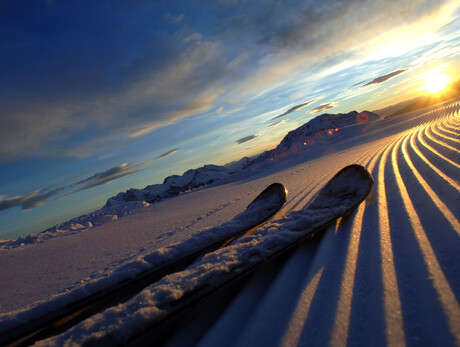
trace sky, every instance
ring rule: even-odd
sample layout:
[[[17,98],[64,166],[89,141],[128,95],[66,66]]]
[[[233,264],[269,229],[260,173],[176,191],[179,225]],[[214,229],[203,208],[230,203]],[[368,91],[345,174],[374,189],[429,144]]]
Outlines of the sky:
[[[423,83],[430,71],[438,71],[457,79],[460,71],[460,5],[459,1],[405,0],[394,1],[334,0],[310,1],[286,0],[106,1],[2,0],[0,7],[0,238],[13,238],[39,232],[56,224],[102,207],[108,198],[121,191],[162,182],[165,177],[207,164],[223,164],[273,148],[287,133],[320,114],[378,109],[422,94]]]

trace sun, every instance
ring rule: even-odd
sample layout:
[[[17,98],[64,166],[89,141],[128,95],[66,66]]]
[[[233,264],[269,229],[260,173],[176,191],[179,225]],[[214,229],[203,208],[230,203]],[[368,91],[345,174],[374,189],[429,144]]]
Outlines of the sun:
[[[427,75],[424,86],[420,89],[428,91],[427,92],[431,93],[437,93],[445,89],[445,88],[449,83],[451,79],[447,76],[437,71],[432,71]]]

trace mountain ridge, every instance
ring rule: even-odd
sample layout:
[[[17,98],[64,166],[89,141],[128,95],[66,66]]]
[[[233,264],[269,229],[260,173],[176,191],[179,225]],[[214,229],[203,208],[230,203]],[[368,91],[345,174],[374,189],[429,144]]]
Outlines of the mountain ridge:
[[[25,237],[20,237],[16,240],[6,240],[0,241],[0,248],[8,248],[45,241],[50,238],[89,229],[95,226],[107,223],[146,207],[153,203],[177,196],[182,193],[213,184],[222,184],[228,182],[227,178],[235,180],[242,176],[252,176],[252,170],[258,170],[269,166],[274,162],[278,162],[307,149],[313,146],[321,145],[329,141],[332,135],[341,129],[358,124],[381,119],[379,115],[369,111],[352,111],[348,113],[330,114],[326,113],[311,119],[300,127],[288,132],[278,145],[274,149],[266,151],[251,158],[245,157],[237,161],[222,166],[210,164],[194,169],[189,169],[181,175],[172,175],[165,178],[162,184],[148,185],[142,189],[132,188],[108,198],[106,204],[100,209],[84,215],[77,217],[48,229],[36,235],[32,234]]]

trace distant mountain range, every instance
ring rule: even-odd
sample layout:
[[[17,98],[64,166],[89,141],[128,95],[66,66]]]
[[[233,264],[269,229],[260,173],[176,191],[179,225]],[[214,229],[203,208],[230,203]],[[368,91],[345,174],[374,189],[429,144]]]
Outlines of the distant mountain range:
[[[221,184],[249,176],[255,171],[269,167],[275,162],[279,162],[307,149],[327,144],[331,139],[346,136],[352,136],[353,131],[350,127],[350,132],[344,131],[350,126],[410,112],[460,96],[460,80],[451,86],[450,90],[440,96],[425,96],[403,102],[374,112],[364,111],[360,113],[354,111],[344,114],[323,114],[318,116],[294,130],[290,131],[276,147],[252,158],[245,157],[238,161],[221,166],[215,165],[206,165],[200,168],[187,170],[184,174],[168,176],[162,184],[149,185],[142,189],[131,188],[108,199],[104,207],[91,213],[74,218],[64,223],[59,224],[36,235],[32,234],[26,237],[20,237],[16,240],[0,240],[0,249],[16,247],[26,244],[41,242],[47,239],[92,228],[94,226],[104,224],[148,206],[153,203],[176,196],[181,193],[212,184]]]
[[[125,192],[120,192],[116,196],[109,198],[104,208],[115,207],[129,202],[138,201],[144,201],[148,203],[153,203],[171,197],[175,196],[182,192],[198,188],[221,180],[236,173],[254,166],[260,167],[262,163],[268,166],[274,160],[277,162],[284,159],[321,141],[328,136],[342,128],[351,125],[375,120],[381,118],[376,114],[368,111],[360,112],[353,111],[346,114],[323,114],[311,120],[307,123],[287,134],[275,149],[267,151],[251,159],[246,157],[239,161],[228,164],[224,166],[208,165],[195,169],[191,169],[187,171],[181,176],[175,175],[167,177],[162,184],[158,184],[150,185],[142,189],[130,189]]]
[[[433,95],[427,95],[404,101],[400,103],[378,110],[372,111],[386,118],[419,110],[420,109],[440,103],[460,96],[460,80],[455,81],[457,82],[452,83],[446,91],[444,92]]]
[[[376,120],[381,116],[368,111],[360,112],[353,111],[346,114],[322,114],[296,129],[289,132],[278,145],[277,147],[252,158],[245,157],[238,161],[223,166],[213,165],[208,165],[195,169],[190,169],[182,175],[173,175],[166,178],[162,184],[153,184],[141,189],[131,188],[108,199],[104,207],[91,213],[74,218],[64,223],[57,225],[38,234],[21,237],[16,240],[8,240],[0,241],[0,248],[6,248],[17,247],[23,244],[28,244],[42,242],[47,239],[82,231],[117,219],[121,217],[132,213],[151,204],[206,185],[223,183],[249,176],[254,172],[269,167],[273,164],[312,147],[322,146],[338,136],[347,136],[345,129],[353,125]]]

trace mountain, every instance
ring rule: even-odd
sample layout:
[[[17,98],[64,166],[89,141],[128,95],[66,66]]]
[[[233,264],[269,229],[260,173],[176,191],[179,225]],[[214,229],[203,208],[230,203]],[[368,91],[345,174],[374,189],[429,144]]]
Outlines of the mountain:
[[[367,111],[359,112],[353,111],[346,114],[323,114],[318,116],[296,129],[289,132],[278,145],[275,149],[267,151],[257,156],[251,158],[245,157],[237,161],[222,166],[214,165],[208,165],[187,171],[182,175],[174,175],[166,177],[163,183],[150,185],[142,189],[133,188],[109,198],[104,207],[88,214],[77,217],[48,229],[36,235],[32,234],[24,238],[20,237],[16,240],[8,240],[0,241],[0,249],[18,247],[24,244],[38,243],[54,237],[61,236],[89,229],[96,225],[101,225],[132,213],[151,204],[177,195],[186,191],[191,190],[217,182],[221,184],[247,177],[252,174],[252,170],[258,171],[269,166],[274,162],[283,160],[300,151],[306,150],[313,146],[320,146],[330,141],[332,135],[352,125],[376,120],[380,118],[377,114]]]
[[[275,149],[267,151],[262,154],[253,160],[251,165],[255,164],[259,165],[273,161],[279,161],[285,159],[291,155],[303,150],[309,149],[313,146],[319,146],[329,141],[331,136],[338,131],[355,124],[359,124],[380,119],[380,116],[370,111],[365,111],[358,113],[356,110],[345,114],[323,114],[318,116],[296,129],[289,132],[278,145]]]
[[[340,114],[324,114],[314,118],[307,123],[292,131],[287,134],[276,148],[275,147],[274,153],[279,153],[288,150],[294,146],[312,144],[312,140],[316,142],[315,138],[321,137],[329,133],[349,125],[376,120],[380,118],[377,114],[368,111],[364,111],[360,113],[353,111],[346,114],[338,113]]]
[[[435,105],[440,103],[460,96],[460,80],[457,80],[450,85],[444,92],[433,95],[427,95],[418,97],[414,99],[404,101],[400,103],[379,110],[373,111],[376,113],[385,117],[390,117],[399,115],[419,110],[420,109]]]
[[[223,178],[234,172],[234,171],[224,166],[210,165],[206,165],[196,169],[191,169],[187,171],[181,176],[177,175],[168,176],[162,184],[149,185],[142,189],[136,189],[132,188],[124,192],[119,193],[115,196],[108,199],[104,208],[108,207],[117,206],[124,203],[134,201],[144,201],[151,203],[170,197],[177,195],[182,192],[210,184]]]
[[[324,138],[341,128],[351,125],[375,120],[381,118],[376,114],[368,111],[364,111],[360,113],[353,111],[346,114],[324,114],[316,117],[300,127],[288,133],[276,148],[270,151],[267,151],[253,159],[245,157],[238,161],[230,163],[224,166],[208,165],[195,169],[191,169],[185,172],[182,176],[174,175],[167,177],[162,184],[150,185],[142,189],[136,189],[132,188],[124,192],[119,193],[115,196],[108,199],[104,208],[118,206],[125,203],[135,201],[144,201],[148,203],[152,203],[177,195],[182,192],[210,184],[219,181],[236,172],[242,171],[254,164],[270,160],[274,158],[283,158],[285,153],[290,152],[293,148],[295,153],[309,145],[319,142]]]
[[[150,185],[142,189],[136,189],[132,188],[124,192],[119,193],[115,196],[108,199],[104,208],[117,206],[126,202],[139,201],[144,201],[148,203],[156,202],[166,198],[171,197],[188,190],[193,189],[219,181],[236,172],[241,172],[255,164],[259,164],[264,161],[267,164],[275,158],[278,160],[282,159],[291,152],[297,152],[310,146],[327,140],[327,136],[347,126],[366,122],[376,120],[380,118],[377,114],[367,111],[360,112],[354,111],[345,114],[323,114],[314,118],[305,124],[287,134],[275,149],[267,151],[252,159],[245,157],[238,161],[230,163],[224,166],[208,165],[199,168],[186,171],[182,176],[174,175],[167,177],[162,184]]]

